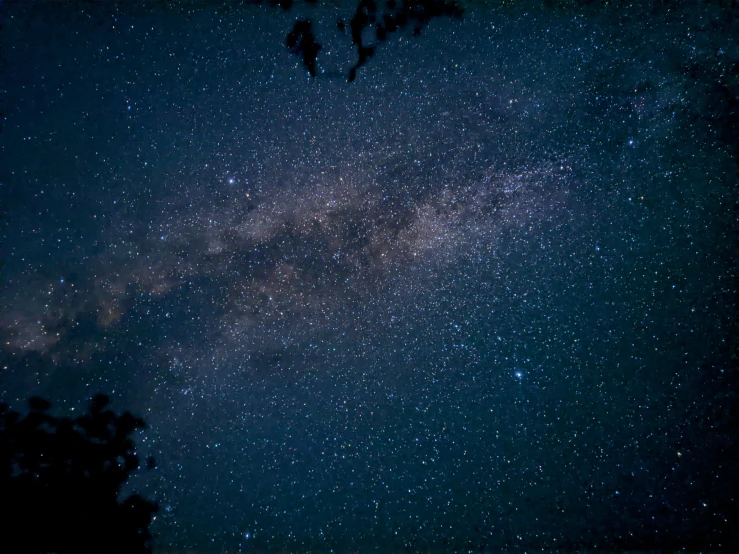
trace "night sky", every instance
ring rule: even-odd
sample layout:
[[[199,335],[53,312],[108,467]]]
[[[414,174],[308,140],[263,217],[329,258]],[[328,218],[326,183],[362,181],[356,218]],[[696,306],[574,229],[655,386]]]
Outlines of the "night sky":
[[[736,303],[737,187],[739,171],[739,9],[736,2],[465,2],[462,17],[441,17],[391,33],[348,81],[358,55],[348,24],[358,2],[299,2],[287,11],[271,4],[180,0],[169,2],[3,2],[2,15],[3,126],[0,136],[0,260],[0,398],[21,411],[32,394],[51,400],[56,415],[77,414],[95,393],[109,394],[116,410],[131,410],[149,425],[135,436],[140,457],[155,456],[158,468],[138,471],[126,487],[160,504],[152,528],[156,550],[365,552],[678,547],[720,549],[739,544]],[[310,19],[319,50],[314,75],[286,39],[297,19]],[[366,45],[377,42],[371,25],[362,32]]]

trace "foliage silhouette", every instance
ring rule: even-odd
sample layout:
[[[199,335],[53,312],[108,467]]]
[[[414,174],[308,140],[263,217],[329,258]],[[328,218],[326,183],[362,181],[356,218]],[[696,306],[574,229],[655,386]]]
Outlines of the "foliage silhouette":
[[[412,26],[414,36],[418,36],[432,19],[440,17],[462,17],[464,9],[458,0],[359,0],[348,24],[351,32],[351,43],[356,49],[358,58],[356,62],[349,70],[348,81],[352,83],[356,78],[358,69],[367,63],[374,55],[380,43],[387,41],[389,35]],[[322,46],[317,40],[310,20],[298,19],[286,37],[285,44],[291,52],[301,58],[302,62],[312,77],[316,77],[317,58]],[[294,7],[294,0],[267,0],[268,5],[281,8],[286,11]],[[348,26],[346,21],[339,19],[336,26],[343,34]],[[265,0],[246,0],[246,4],[261,5]],[[304,0],[309,4],[316,5],[319,0]]]
[[[98,395],[93,398],[87,413],[74,419],[53,417],[47,413],[52,404],[42,398],[34,397],[29,400],[30,412],[24,417],[0,403],[0,495],[6,510],[0,518],[0,552],[122,552],[139,553],[151,551],[149,525],[157,508],[155,504],[135,494],[120,502],[118,498],[121,486],[140,464],[130,435],[137,429],[146,427],[144,421],[126,412],[119,416],[107,408],[109,397]],[[153,458],[146,462],[152,467]]]
[[[316,77],[316,70],[315,66],[318,53],[323,47],[316,42],[312,30],[312,22],[309,20],[301,20],[296,21],[292,31],[286,36],[286,45],[295,54],[302,56],[303,62],[312,77]]]
[[[378,3],[374,0],[360,0],[349,25],[351,30],[352,44],[357,47],[358,59],[355,65],[350,68],[348,81],[355,81],[357,70],[367,62],[374,55],[379,43],[387,40],[388,35],[413,24],[413,36],[419,36],[423,28],[434,18],[445,16],[450,17],[461,17],[464,11],[456,0],[386,0],[384,11],[378,8]],[[366,45],[365,29],[374,29],[374,38]],[[341,31],[346,25],[341,21],[338,26]]]

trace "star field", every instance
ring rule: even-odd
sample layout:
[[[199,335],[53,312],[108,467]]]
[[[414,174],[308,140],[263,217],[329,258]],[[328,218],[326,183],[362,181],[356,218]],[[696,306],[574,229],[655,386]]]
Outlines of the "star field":
[[[352,4],[240,5],[185,1],[177,3],[8,4],[3,24],[5,89],[0,202],[2,206],[0,392],[3,400],[20,407],[31,394],[45,396],[62,413],[74,413],[99,391],[149,425],[136,438],[140,455],[156,457],[157,469],[138,472],[128,486],[160,504],[152,529],[160,551],[498,551],[502,549],[647,548],[722,549],[736,543],[735,300],[736,175],[737,8],[720,4],[491,2],[466,4],[462,18],[436,18],[418,33],[398,31],[358,65],[350,38],[335,23],[352,15]],[[300,14],[310,16],[319,49],[313,78],[284,40]]]

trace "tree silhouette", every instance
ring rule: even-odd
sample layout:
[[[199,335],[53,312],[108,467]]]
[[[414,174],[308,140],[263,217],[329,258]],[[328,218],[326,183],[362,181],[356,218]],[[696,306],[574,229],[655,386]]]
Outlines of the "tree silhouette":
[[[140,464],[130,435],[137,429],[146,427],[144,421],[126,412],[119,416],[107,409],[108,397],[99,394],[92,399],[88,412],[74,419],[53,417],[47,413],[52,404],[36,396],[29,400],[30,412],[24,417],[0,403],[0,497],[3,501],[4,515],[0,516],[0,550],[4,552],[151,552],[149,527],[156,505],[136,494],[118,502],[120,487]],[[148,465],[153,467],[153,459],[148,459]]]
[[[316,62],[318,53],[323,47],[316,42],[311,28],[313,23],[309,20],[301,20],[296,21],[292,31],[286,36],[286,45],[294,53],[301,56],[304,64],[312,77],[316,77]]]
[[[348,81],[355,81],[357,70],[366,63],[375,54],[378,44],[387,40],[388,35],[406,27],[412,24],[414,37],[420,35],[421,31],[432,19],[443,16],[450,17],[461,17],[464,10],[456,0],[385,0],[384,5],[385,10],[380,9],[379,3],[374,0],[360,0],[349,25],[351,30],[352,44],[357,47],[358,59],[355,65],[350,68]],[[374,38],[366,44],[365,30],[374,28]],[[341,21],[337,24],[340,30],[345,29],[345,23]]]
[[[358,69],[367,63],[374,55],[380,43],[387,41],[389,35],[412,26],[414,36],[418,36],[432,19],[440,17],[461,17],[465,11],[459,0],[359,0],[348,25],[351,32],[351,43],[357,52],[357,62],[349,69],[348,81],[352,83],[356,78]],[[316,39],[311,20],[298,19],[286,37],[285,44],[292,53],[299,56],[312,77],[316,77],[317,58],[322,46]],[[286,11],[292,9],[294,0],[267,0],[268,5],[281,8]],[[343,34],[348,26],[346,21],[339,19],[336,26]],[[247,4],[262,4],[264,0],[246,0]],[[315,5],[319,0],[304,0],[309,4]]]

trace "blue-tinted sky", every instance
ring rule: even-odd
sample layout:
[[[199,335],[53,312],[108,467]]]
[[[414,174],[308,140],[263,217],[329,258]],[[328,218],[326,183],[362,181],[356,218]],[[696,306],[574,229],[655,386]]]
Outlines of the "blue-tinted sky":
[[[0,395],[18,408],[34,393],[48,397],[59,414],[75,413],[96,392],[110,394],[115,408],[142,415],[150,427],[136,438],[140,454],[156,456],[158,469],[137,474],[130,486],[161,505],[153,527],[159,550],[433,551],[587,546],[722,545],[736,543],[736,429],[730,409],[736,385],[735,364],[737,125],[737,8],[721,2],[497,2],[467,4],[463,18],[436,18],[415,37],[410,28],[391,35],[347,83],[357,52],[335,22],[350,19],[356,3],[298,3],[289,11],[237,2],[7,2],[3,4],[2,244]],[[313,79],[284,39],[298,17],[309,17],[321,49]]]

